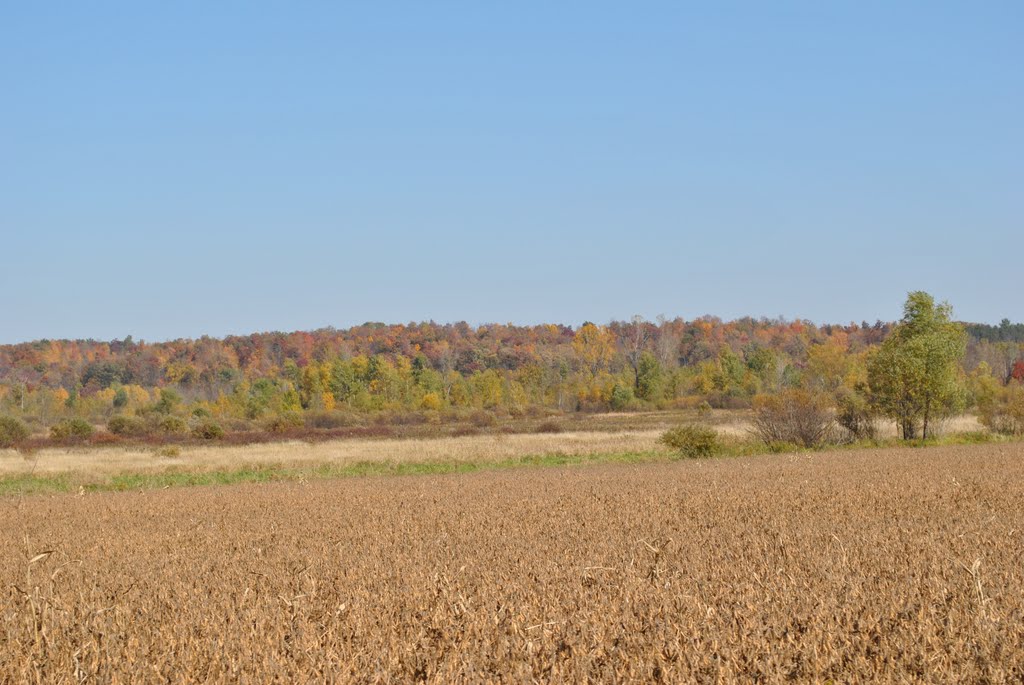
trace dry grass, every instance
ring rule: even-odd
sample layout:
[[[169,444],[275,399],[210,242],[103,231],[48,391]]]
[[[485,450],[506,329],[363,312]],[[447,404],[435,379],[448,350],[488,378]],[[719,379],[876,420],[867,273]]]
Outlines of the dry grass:
[[[0,451],[0,475],[74,473],[103,474],[156,471],[172,468],[190,471],[222,470],[257,465],[316,464],[344,466],[362,462],[379,462],[420,463],[442,461],[483,463],[504,461],[510,458],[555,453],[570,455],[587,455],[644,451],[664,451],[657,441],[661,431],[644,430],[635,432],[565,432],[554,434],[493,434],[427,439],[353,439],[320,443],[288,442],[236,446],[180,447],[176,456],[164,456],[159,449],[133,446],[120,448],[47,448],[25,456],[13,450]]]
[[[598,414],[559,423],[571,427],[559,433],[491,433],[453,437],[357,438],[309,443],[295,440],[244,445],[188,445],[156,446],[134,445],[103,447],[48,447],[26,455],[13,450],[0,450],[0,478],[29,475],[85,474],[90,476],[175,470],[199,473],[255,466],[327,465],[343,467],[358,463],[389,462],[408,464],[434,462],[494,463],[515,458],[551,454],[587,456],[616,453],[660,453],[668,451],[657,440],[665,429],[696,420],[694,413],[649,412],[637,414]],[[717,411],[709,421],[720,434],[732,439],[751,439],[753,434],[749,412]],[[963,416],[949,420],[944,428],[947,433],[962,433],[985,430],[974,416]],[[880,432],[881,437],[896,438],[895,428],[887,423]]]
[[[870,450],[627,466],[505,471],[438,476],[0,499],[4,524],[0,531],[0,682],[617,682],[1021,682],[1024,678],[1024,448],[1020,443],[921,450]]]

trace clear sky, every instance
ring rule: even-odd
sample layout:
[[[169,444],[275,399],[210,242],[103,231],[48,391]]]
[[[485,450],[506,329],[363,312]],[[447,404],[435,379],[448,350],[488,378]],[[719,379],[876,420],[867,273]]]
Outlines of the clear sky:
[[[898,318],[905,292],[921,288],[953,303],[957,317],[972,321],[1024,320],[1024,2],[1007,2],[393,2],[4,2],[0,24],[0,342],[63,337],[159,339],[416,320],[580,323],[641,315],[778,316],[836,322]]]

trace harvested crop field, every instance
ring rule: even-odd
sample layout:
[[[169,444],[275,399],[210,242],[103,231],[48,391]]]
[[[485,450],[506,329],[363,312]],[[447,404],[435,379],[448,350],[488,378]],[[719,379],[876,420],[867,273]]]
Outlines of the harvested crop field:
[[[970,447],[872,450],[650,464],[492,471],[461,475],[383,478],[0,499],[4,524],[0,529],[0,682],[406,682],[655,681],[1020,682],[1024,677],[1024,449],[1019,443]]]

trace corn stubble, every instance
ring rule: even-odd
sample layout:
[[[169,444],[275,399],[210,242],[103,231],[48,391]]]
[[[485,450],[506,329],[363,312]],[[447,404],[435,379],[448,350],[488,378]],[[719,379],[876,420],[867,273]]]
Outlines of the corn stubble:
[[[251,682],[808,681],[1020,682],[1024,677],[1024,486],[1021,445],[889,450],[646,465],[505,471],[456,476],[394,478],[11,499],[1,502],[0,682]]]

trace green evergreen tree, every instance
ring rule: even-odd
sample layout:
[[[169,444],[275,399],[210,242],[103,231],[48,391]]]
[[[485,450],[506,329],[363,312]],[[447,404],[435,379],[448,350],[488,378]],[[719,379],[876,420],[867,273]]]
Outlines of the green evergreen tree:
[[[641,354],[638,365],[637,384],[637,395],[646,401],[656,401],[662,399],[664,395],[664,379],[661,364],[652,353],[646,351]]]

